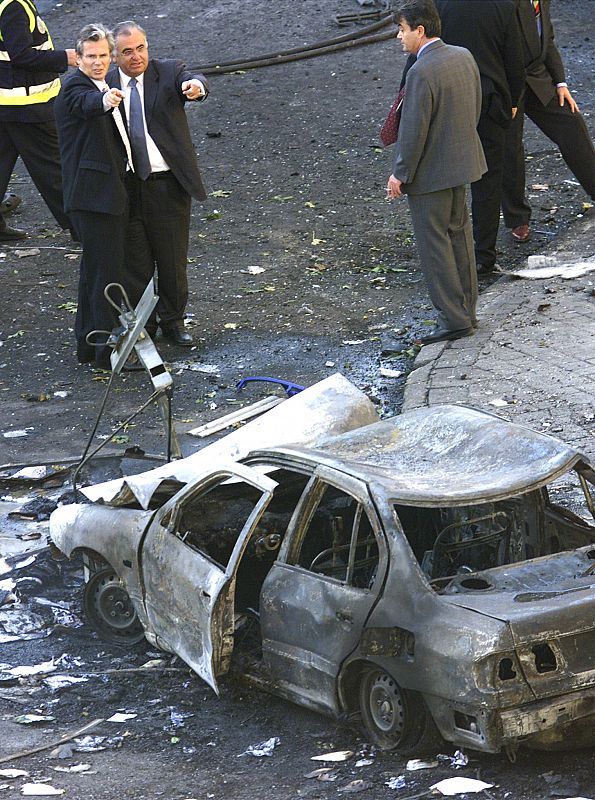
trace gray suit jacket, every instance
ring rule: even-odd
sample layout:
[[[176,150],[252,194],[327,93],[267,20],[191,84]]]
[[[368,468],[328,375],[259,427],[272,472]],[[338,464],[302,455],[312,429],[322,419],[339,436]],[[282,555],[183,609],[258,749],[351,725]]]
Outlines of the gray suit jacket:
[[[487,168],[482,146],[476,129],[481,110],[481,88],[479,72],[475,61],[469,50],[445,44],[440,39],[426,46],[407,74],[404,100],[393,168],[393,175],[404,184],[403,191],[409,194],[422,194],[462,185],[478,180]]]

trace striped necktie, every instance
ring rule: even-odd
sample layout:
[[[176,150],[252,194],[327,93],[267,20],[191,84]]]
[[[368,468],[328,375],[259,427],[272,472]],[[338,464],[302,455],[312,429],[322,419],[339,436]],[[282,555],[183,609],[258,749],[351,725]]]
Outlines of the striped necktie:
[[[538,33],[541,39],[542,33],[542,22],[540,4],[540,0],[532,0]]]

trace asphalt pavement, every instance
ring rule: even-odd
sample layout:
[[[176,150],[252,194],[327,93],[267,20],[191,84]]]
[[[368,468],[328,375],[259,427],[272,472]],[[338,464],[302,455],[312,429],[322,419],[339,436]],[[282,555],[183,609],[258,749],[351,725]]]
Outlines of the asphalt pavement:
[[[595,455],[595,270],[580,277],[572,278],[555,277],[535,280],[503,275],[480,295],[478,307],[479,328],[474,336],[451,342],[423,346],[406,383],[403,411],[425,406],[447,403],[464,404],[495,413],[504,418],[553,435],[576,447],[592,459]],[[562,264],[595,260],[595,218],[590,214],[578,219],[545,255],[553,257]]]

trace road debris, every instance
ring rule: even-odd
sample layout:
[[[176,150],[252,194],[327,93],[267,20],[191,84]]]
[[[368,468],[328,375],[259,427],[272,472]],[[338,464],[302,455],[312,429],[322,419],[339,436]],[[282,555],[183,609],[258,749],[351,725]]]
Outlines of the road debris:
[[[322,782],[332,782],[336,781],[338,777],[338,773],[334,772],[334,768],[324,767],[313,770],[303,776],[307,779],[316,779]]]
[[[14,718],[14,721],[20,724],[39,724],[48,722],[52,722],[56,721],[56,717],[51,715],[43,715],[31,713],[28,714],[20,715]]]
[[[18,258],[23,258],[36,256],[40,255],[41,251],[38,247],[31,248],[21,249],[15,249],[12,253]]]
[[[65,790],[63,789],[59,789],[49,784],[39,783],[26,783],[21,788],[21,794],[27,796],[51,796],[64,794]]]
[[[445,796],[453,796],[461,794],[473,793],[477,793],[493,787],[494,784],[485,783],[485,782],[465,777],[456,777],[443,780],[431,786],[429,791],[437,791]]]
[[[251,745],[239,756],[246,755],[251,755],[257,757],[268,757],[272,756],[274,750],[280,743],[280,737],[272,737],[267,740],[255,745]]]
[[[431,769],[435,768],[439,766],[438,760],[431,760],[431,761],[419,759],[412,759],[407,762],[406,767],[407,771],[415,771],[427,769]]]
[[[397,789],[406,788],[406,780],[404,775],[399,776],[395,776],[390,778],[385,784],[388,788],[396,790]]]
[[[581,277],[595,270],[595,260],[588,260],[569,263],[568,262],[560,263],[555,257],[537,256],[530,256],[528,259],[528,268],[506,271],[506,275],[513,277],[520,278],[538,280],[547,279],[558,277],[565,279],[571,279]]]
[[[52,748],[57,748],[64,743],[71,741],[85,732],[92,729],[103,722],[104,718],[98,718],[71,733],[63,736],[57,739],[34,748],[29,749],[10,754],[6,756],[0,757],[0,764],[48,750]]]
[[[438,754],[437,759],[442,762],[449,762],[451,766],[457,768],[467,766],[469,762],[469,758],[465,753],[460,750],[456,750],[453,757],[443,754]]]
[[[202,438],[212,435],[234,425],[236,425],[270,410],[284,401],[284,398],[273,396],[263,398],[252,404],[239,409],[188,431],[190,435]]]
[[[110,717],[106,719],[106,722],[117,723],[124,723],[136,718],[139,715],[136,713],[131,713],[117,712]]]
[[[0,777],[3,778],[13,779],[19,777],[26,777],[30,774],[27,771],[14,768],[9,768],[5,769],[0,769]]]
[[[338,787],[337,790],[338,793],[359,793],[365,791],[373,785],[368,781],[361,779],[355,779],[343,787]]]
[[[96,774],[96,772],[91,772],[91,765],[86,763],[80,763],[67,767],[55,766],[51,768],[55,771],[65,773],[81,773]]]
[[[350,750],[344,750],[340,751],[336,751],[328,753],[316,755],[311,757],[311,760],[329,762],[341,762],[346,761],[353,757],[354,752]]]

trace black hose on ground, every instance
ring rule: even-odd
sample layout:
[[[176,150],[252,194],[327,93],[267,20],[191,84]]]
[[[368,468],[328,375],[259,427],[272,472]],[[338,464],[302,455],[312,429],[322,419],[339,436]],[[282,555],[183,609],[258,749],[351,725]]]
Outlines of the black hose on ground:
[[[328,54],[359,45],[369,44],[393,38],[395,33],[391,31],[368,36],[392,23],[392,14],[376,23],[360,30],[324,41],[260,56],[249,57],[243,60],[227,61],[214,64],[200,65],[191,69],[206,75],[221,74],[291,62]]]

